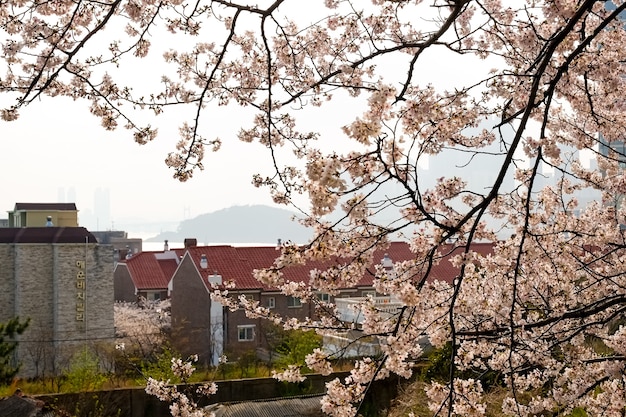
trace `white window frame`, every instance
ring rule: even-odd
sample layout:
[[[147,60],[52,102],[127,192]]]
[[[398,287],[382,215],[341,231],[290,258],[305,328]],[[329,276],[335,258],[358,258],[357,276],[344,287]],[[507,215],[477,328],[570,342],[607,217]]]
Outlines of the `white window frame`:
[[[276,302],[275,297],[268,297],[267,302],[267,307],[270,309],[274,309],[276,305]]]
[[[239,325],[237,326],[238,336],[238,341],[241,342],[245,342],[254,341],[255,335],[255,325]],[[244,338],[242,338],[242,337],[242,331],[244,336]]]
[[[300,298],[291,296],[288,296],[287,300],[287,304],[288,308],[300,308],[302,307],[302,303]]]
[[[371,297],[376,297],[376,291],[374,290],[366,290],[362,291],[362,297],[367,297],[369,295],[373,296]]]

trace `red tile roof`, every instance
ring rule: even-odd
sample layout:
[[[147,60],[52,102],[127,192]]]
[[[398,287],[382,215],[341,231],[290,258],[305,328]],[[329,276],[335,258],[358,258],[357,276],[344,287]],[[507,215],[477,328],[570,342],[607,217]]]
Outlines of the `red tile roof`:
[[[431,278],[450,283],[459,275],[460,269],[453,266],[450,260],[453,256],[461,254],[465,249],[464,247],[460,247],[450,244],[445,244],[439,250],[439,256],[441,257],[438,263],[434,265],[431,274]],[[475,243],[471,245],[471,250],[483,256],[483,257],[493,253],[494,243]]]
[[[141,252],[134,255],[130,258],[122,261],[127,267],[132,280],[135,286],[138,290],[161,289],[166,289],[178,265],[180,258],[184,252],[181,248],[167,252],[159,251],[153,251]]]
[[[244,290],[260,289],[271,290],[265,287],[253,277],[253,270],[271,267],[276,259],[280,254],[276,247],[235,247],[234,246],[217,246],[189,247],[188,253],[207,284],[207,276],[217,273],[225,280],[234,281],[237,289]],[[459,269],[454,267],[449,261],[451,256],[461,253],[464,249],[450,245],[445,245],[440,248],[442,259],[434,265],[430,275],[431,279],[436,279],[450,282],[459,274]],[[301,281],[308,282],[310,277],[309,271],[315,268],[324,269],[337,262],[337,258],[322,262],[310,262],[305,265],[293,266],[282,271],[287,280],[299,282]],[[410,249],[409,245],[404,242],[391,242],[388,248],[375,252],[374,259],[376,263],[380,262],[386,253],[394,262],[414,259],[415,255]],[[472,250],[484,256],[493,251],[493,244],[489,243],[472,244]],[[360,281],[359,286],[371,286],[373,281],[373,274],[366,274]],[[208,266],[204,271],[200,266],[200,259],[203,254],[207,256]],[[374,270],[372,264],[370,271]]]
[[[201,246],[189,247],[187,251],[206,283],[207,276],[217,273],[222,276],[224,280],[232,280],[236,282],[238,289],[254,289],[261,288],[261,284],[253,277],[253,270],[257,268],[269,267],[279,254],[274,247],[257,247],[253,248],[253,253],[257,256],[252,263],[244,254],[242,248],[225,245],[219,246]],[[204,271],[200,265],[201,256],[206,254],[208,266]]]
[[[136,288],[141,289],[163,289],[167,287],[178,266],[177,257],[189,256],[207,285],[209,275],[218,274],[222,276],[223,280],[234,281],[238,290],[272,290],[263,285],[253,277],[253,270],[271,267],[280,253],[275,246],[251,247],[235,247],[228,245],[196,246],[185,249],[175,249],[168,252],[158,251],[142,252],[125,261]],[[450,282],[459,274],[459,269],[454,267],[449,261],[451,256],[461,253],[464,249],[450,245],[443,245],[440,249],[441,259],[434,264],[430,275],[431,279],[437,279]],[[394,262],[414,259],[415,255],[406,242],[391,242],[388,248],[375,252],[374,259],[377,264],[387,254]],[[309,271],[314,268],[324,269],[337,262],[337,258],[322,262],[311,262],[307,264],[287,268],[283,271],[285,278],[291,281],[309,281]],[[472,250],[485,256],[493,251],[493,243],[478,243],[472,245]],[[373,274],[366,274],[360,281],[359,286],[372,286]],[[206,269],[201,268],[200,262],[202,255],[206,255],[208,265]],[[372,265],[369,271],[375,270]]]

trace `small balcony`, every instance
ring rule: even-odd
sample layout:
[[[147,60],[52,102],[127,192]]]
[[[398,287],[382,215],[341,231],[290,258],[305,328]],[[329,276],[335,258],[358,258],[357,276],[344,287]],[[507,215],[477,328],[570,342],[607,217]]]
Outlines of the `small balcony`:
[[[351,298],[338,298],[334,300],[339,313],[341,321],[361,325],[364,318],[364,316],[361,311],[361,306],[367,302],[369,297],[355,297]],[[374,304],[376,309],[381,315],[390,317],[391,316],[398,313],[404,304],[393,297],[373,297]]]
[[[339,318],[345,323],[353,323],[355,327],[351,330],[325,335],[323,341],[323,345],[326,352],[339,356],[346,357],[351,357],[374,356],[381,353],[380,341],[378,337],[364,335],[360,330],[364,317],[361,311],[361,307],[369,301],[370,297],[355,297],[353,298],[335,298],[335,304],[339,314]],[[371,299],[378,314],[385,318],[389,318],[398,314],[405,305],[393,297],[373,297]],[[428,339],[425,335],[416,341],[421,345],[424,351],[431,349]]]

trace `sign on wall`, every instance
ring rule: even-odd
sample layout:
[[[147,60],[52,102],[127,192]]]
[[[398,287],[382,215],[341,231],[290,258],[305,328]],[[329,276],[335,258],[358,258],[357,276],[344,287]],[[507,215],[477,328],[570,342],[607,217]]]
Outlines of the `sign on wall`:
[[[75,262],[78,269],[76,275],[76,321],[85,321],[85,306],[86,298],[85,300],[86,290],[85,261],[80,260]]]

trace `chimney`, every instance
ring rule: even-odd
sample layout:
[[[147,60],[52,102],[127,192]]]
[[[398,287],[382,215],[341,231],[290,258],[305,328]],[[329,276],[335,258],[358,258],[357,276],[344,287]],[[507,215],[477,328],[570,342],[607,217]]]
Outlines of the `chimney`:
[[[168,242],[167,238],[165,241],[164,239],[164,251],[168,251],[169,249]]]
[[[197,246],[197,239],[193,238],[185,238],[184,241],[184,245],[185,249],[190,248],[188,247],[193,247]]]
[[[54,225],[52,221],[52,216],[47,216],[47,221],[46,219],[45,227],[53,227]]]
[[[389,271],[390,270],[393,268],[393,262],[392,260],[387,253],[385,253],[383,259],[381,260],[381,264],[385,270]]]
[[[204,254],[202,254],[200,260],[200,267],[203,269],[207,269],[208,267],[208,260],[206,255]]]

